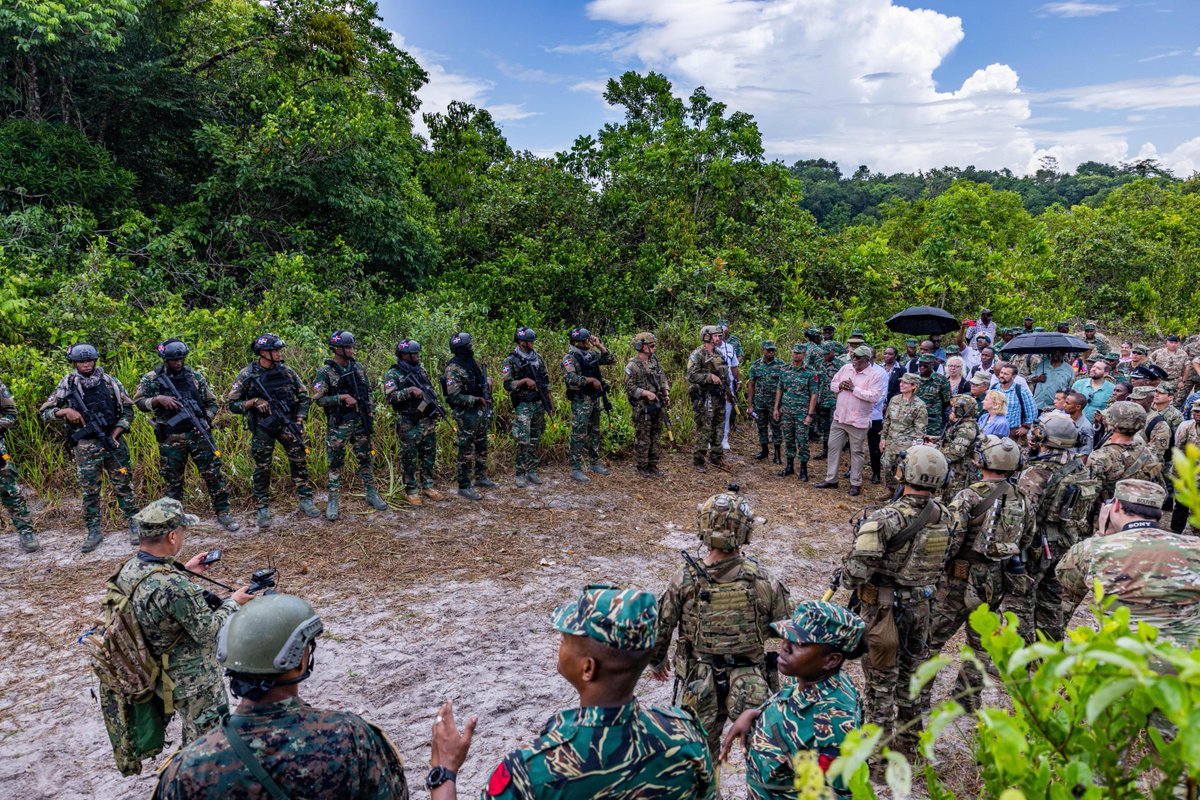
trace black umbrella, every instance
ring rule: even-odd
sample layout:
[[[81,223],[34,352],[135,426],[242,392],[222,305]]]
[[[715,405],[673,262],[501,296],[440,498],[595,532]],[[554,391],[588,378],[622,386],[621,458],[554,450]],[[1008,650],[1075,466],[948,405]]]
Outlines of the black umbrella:
[[[939,335],[954,332],[960,329],[960,321],[949,313],[942,309],[928,306],[914,306],[906,309],[890,317],[885,324],[891,330],[899,333],[917,335]]]
[[[1057,332],[1035,332],[1016,336],[1004,345],[1001,351],[1005,357],[1024,354],[1045,354],[1053,351],[1084,352],[1092,349],[1092,345],[1077,337]]]

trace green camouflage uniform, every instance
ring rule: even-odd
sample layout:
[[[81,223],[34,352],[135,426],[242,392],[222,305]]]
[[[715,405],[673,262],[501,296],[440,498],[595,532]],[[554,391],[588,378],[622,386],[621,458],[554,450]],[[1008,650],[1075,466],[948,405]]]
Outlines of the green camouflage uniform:
[[[980,426],[974,418],[956,420],[948,426],[939,449],[945,457],[951,471],[949,481],[943,492],[943,499],[949,500],[978,479],[978,471],[973,462],[974,453],[981,434]],[[975,399],[969,398],[973,407]]]
[[[83,518],[88,530],[99,529],[101,523],[100,493],[102,473],[106,473],[117,498],[118,504],[128,520],[137,512],[131,481],[131,465],[128,446],[123,435],[115,452],[106,451],[98,438],[84,438],[75,443],[73,449],[77,470],[77,477],[83,496]],[[97,398],[95,407],[104,411],[113,422],[102,426],[108,434],[117,426],[127,431],[132,424],[135,412],[133,402],[117,379],[96,366],[90,376],[85,378],[75,371],[64,377],[39,409],[43,421],[59,426],[69,434],[78,428],[55,414],[56,410],[74,407],[71,387],[77,387],[88,403],[90,397]],[[86,409],[77,409],[86,417],[91,418]]]
[[[457,429],[457,481],[460,489],[470,488],[474,479],[487,477],[487,454],[492,415],[491,407],[478,402],[491,391],[486,388],[487,375],[480,369],[481,381],[475,381],[467,367],[452,359],[445,367],[442,380],[446,400],[452,411]]]
[[[345,462],[345,452],[348,444],[352,447],[358,467],[358,473],[366,489],[376,488],[373,470],[373,443],[362,416],[364,412],[374,426],[375,410],[367,374],[359,361],[353,359],[344,367],[329,358],[315,374],[312,397],[314,402],[325,411],[328,420],[326,437],[328,468],[328,487],[332,493],[340,489],[341,472]],[[353,408],[346,407],[339,398],[343,394],[354,396],[358,404]]]
[[[945,422],[945,410],[949,407],[952,397],[952,392],[948,381],[944,376],[934,372],[928,377],[921,377],[921,383],[918,387],[915,396],[924,402],[927,408],[927,421],[925,431],[925,435],[941,437]]]
[[[702,346],[695,349],[689,356],[686,374],[686,379],[695,420],[695,436],[694,463],[703,464],[707,455],[712,462],[719,463],[722,457],[721,440],[723,431],[725,394],[729,379],[726,361],[715,348],[711,354]],[[720,379],[720,383],[712,383],[709,375],[715,375]]]
[[[809,341],[805,345],[805,365],[815,370],[823,358],[824,349],[821,344]]]
[[[635,432],[634,454],[637,467],[646,470],[655,470],[660,456],[659,440],[669,399],[669,384],[656,356],[652,355],[646,363],[636,356],[630,359],[625,368],[625,391],[630,404],[633,425]],[[651,402],[642,398],[643,391],[653,392],[658,398],[657,402]]]
[[[1156,409],[1152,408],[1147,414],[1151,417],[1156,414],[1161,414],[1173,433],[1177,430],[1179,426],[1184,420],[1182,412],[1173,405],[1169,404],[1162,409]]]
[[[166,496],[183,501],[186,468],[189,458],[193,461],[208,490],[216,515],[225,514],[230,506],[226,485],[221,471],[222,461],[191,423],[185,421],[173,427],[167,423],[180,412],[153,407],[152,398],[161,395],[174,396],[164,384],[169,379],[180,395],[186,399],[194,399],[200,409],[197,415],[210,424],[218,410],[217,399],[204,375],[186,366],[180,372],[172,376],[164,365],[146,373],[139,382],[132,400],[137,408],[152,415],[152,422],[159,447],[159,471],[166,485]]]
[[[1167,378],[1174,386],[1174,394],[1172,402],[1177,405],[1183,402],[1188,393],[1186,383],[1181,380],[1183,371],[1191,359],[1182,344],[1172,354],[1165,346],[1155,350],[1149,354],[1149,361],[1163,369],[1167,374]]]
[[[1166,459],[1172,436],[1171,426],[1165,416],[1150,410],[1147,414],[1147,422],[1145,428],[1135,437],[1135,441],[1143,442],[1158,463],[1163,464]],[[1154,422],[1161,415],[1162,421]],[[1159,482],[1162,483],[1161,468]]]
[[[832,419],[836,404],[837,393],[833,390],[832,383],[833,378],[839,368],[835,361],[825,361],[823,357],[817,365],[818,384],[816,414],[814,420],[815,432],[823,451],[827,449],[828,439],[832,423]],[[834,347],[835,343],[830,342],[825,345],[826,352],[836,352]]]
[[[713,757],[718,753],[724,722],[766,701],[778,679],[767,673],[764,644],[773,634],[770,623],[789,618],[792,608],[787,589],[754,559],[738,554],[703,568],[703,575],[689,562],[676,572],[658,601],[658,634],[650,669],[657,671],[664,668],[675,627],[679,627],[680,635],[673,661],[681,707],[691,710],[705,731]]]
[[[570,462],[572,469],[583,470],[586,455],[588,464],[600,461],[600,424],[602,405],[601,395],[602,391],[585,386],[585,380],[590,377],[602,380],[600,366],[615,363],[615,356],[610,352],[585,351],[573,345],[561,361],[567,393],[571,406]]]
[[[400,444],[403,477],[407,494],[412,495],[420,489],[433,488],[436,459],[436,422],[440,409],[429,377],[422,366],[398,362],[391,367],[385,375],[383,383],[385,398],[394,411],[397,436]],[[409,392],[411,388],[422,389],[422,397],[414,399]]]
[[[772,440],[778,446],[780,442],[780,423],[775,421],[773,416],[774,400],[782,372],[788,366],[777,357],[768,362],[762,358],[755,361],[750,367],[744,380],[754,382],[754,398],[749,398],[753,410],[757,415],[758,440],[761,446],[766,447]],[[772,435],[768,437],[769,429]]]
[[[303,429],[311,401],[308,391],[300,377],[287,364],[279,363],[268,371],[255,362],[240,371],[227,397],[231,413],[245,415],[252,435],[250,452],[254,465],[252,480],[252,494],[258,509],[266,508],[269,502],[272,459],[276,442],[282,447],[288,460],[292,482],[298,498],[310,500],[313,496],[313,486],[309,477],[307,462],[307,445],[304,437],[295,438],[280,421],[272,422],[269,428],[264,423],[274,412],[258,412],[247,407],[247,402],[264,396],[258,384],[252,379],[259,378],[273,396],[276,403]]]
[[[283,789],[312,800],[347,800],[383,798],[406,800],[409,796],[401,759],[384,733],[354,713],[316,709],[299,698],[288,698],[274,703],[257,704],[230,716],[230,722],[274,781]],[[153,800],[257,800],[268,796],[230,744],[225,732],[218,727],[173,755],[161,768]]]
[[[930,599],[942,574],[950,549],[956,516],[940,499],[921,495],[905,495],[868,515],[858,528],[853,549],[844,561],[848,586],[856,590],[861,602],[860,616],[867,626],[868,652],[863,664],[866,690],[866,720],[877,724],[889,735],[896,723],[904,728],[895,732],[899,747],[914,753],[921,723],[920,698],[909,698],[908,687],[913,673],[928,656],[928,636],[930,625]],[[927,522],[906,542],[892,544],[898,535],[914,524],[928,502],[936,505]],[[897,641],[895,650],[876,640],[872,632],[887,629],[885,615],[894,617]]]
[[[898,393],[887,403],[881,436],[885,446],[882,455],[881,464],[888,486],[894,488],[896,481],[894,474],[895,466],[900,454],[912,446],[922,442],[927,425],[927,407],[915,394],[907,402],[903,395]]]
[[[1161,483],[1162,461],[1156,458],[1145,444],[1136,440],[1132,443],[1126,444],[1109,441],[1089,455],[1087,465],[1089,472],[1103,483],[1100,495],[1101,502],[1112,498],[1115,485],[1119,480],[1130,479],[1140,479]]]
[[[516,444],[515,467],[518,476],[537,470],[540,464],[539,446],[545,430],[547,410],[538,389],[523,388],[518,390],[513,389],[514,381],[528,378],[534,380],[548,398],[550,389],[547,367],[541,356],[532,349],[527,355],[517,346],[502,363],[501,371],[504,389],[510,393],[513,409],[512,434]]]
[[[777,387],[782,390],[780,401],[780,421],[785,449],[785,457],[790,460],[797,456],[801,464],[809,462],[809,440],[811,423],[806,424],[804,420],[808,416],[811,398],[819,392],[820,380],[816,371],[806,366],[797,368],[789,364],[780,371]]]
[[[10,513],[16,533],[28,537],[35,535],[30,520],[30,515],[18,483],[18,473],[9,454],[5,440],[5,434],[15,426],[17,418],[16,405],[8,388],[0,380],[0,501]]]

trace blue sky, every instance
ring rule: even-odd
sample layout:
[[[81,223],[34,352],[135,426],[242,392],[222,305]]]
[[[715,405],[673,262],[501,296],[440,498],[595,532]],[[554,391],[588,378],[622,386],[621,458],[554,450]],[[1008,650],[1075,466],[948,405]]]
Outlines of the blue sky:
[[[903,0],[594,0],[585,3],[379,0],[383,23],[431,74],[421,96],[424,111],[437,111],[456,98],[491,110],[514,148],[545,154],[569,147],[574,138],[620,118],[602,99],[603,81],[629,69],[667,74],[681,96],[700,84],[731,108],[755,114],[769,156],[790,163],[800,158],[831,157],[849,171],[861,163],[889,173],[957,164],[1029,172],[1048,156],[1068,170],[1088,159],[1110,162],[1153,156],[1183,176],[1200,170],[1200,0],[930,0],[920,3]]]

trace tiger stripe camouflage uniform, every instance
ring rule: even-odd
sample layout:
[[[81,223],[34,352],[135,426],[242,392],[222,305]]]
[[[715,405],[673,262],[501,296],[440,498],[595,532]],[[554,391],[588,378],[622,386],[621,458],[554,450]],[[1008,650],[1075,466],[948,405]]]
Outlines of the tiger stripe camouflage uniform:
[[[789,364],[782,369],[779,376],[780,406],[780,426],[783,438],[785,458],[790,461],[796,456],[801,464],[808,463],[810,456],[809,442],[812,420],[809,416],[813,398],[818,395],[820,383],[816,371],[806,366],[796,367]]]
[[[273,416],[273,411],[260,412],[251,405],[252,400],[266,400],[254,378],[259,378],[288,416],[296,421],[302,431],[311,403],[309,392],[299,375],[286,364],[279,363],[270,369],[265,369],[255,361],[242,369],[236,378],[227,397],[230,411],[245,416],[252,435],[250,453],[254,466],[252,478],[252,495],[258,509],[268,508],[270,496],[271,468],[275,444],[280,444],[287,458],[292,482],[297,498],[311,500],[314,493],[307,466],[307,446],[304,436],[298,438],[288,431],[283,422],[272,423],[269,429],[265,422]]]
[[[821,445],[822,453],[826,452],[833,414],[836,407],[837,394],[831,386],[832,378],[836,374],[838,367],[831,356],[837,353],[837,342],[826,342],[823,346],[823,355],[816,368],[818,383],[816,414],[814,420],[814,432]]]
[[[0,501],[9,512],[15,529],[20,538],[23,548],[30,552],[37,549],[37,541],[30,519],[30,515],[18,483],[18,474],[8,450],[5,438],[6,433],[15,426],[17,419],[17,409],[11,393],[2,381],[0,381]]]
[[[725,387],[728,382],[728,368],[722,356],[715,349],[710,353],[702,346],[697,348],[689,355],[686,378],[695,420],[695,446],[693,458],[695,464],[702,465],[706,458],[717,464],[722,460],[721,437],[723,432]],[[720,383],[712,383],[710,375],[718,376]]]
[[[352,448],[360,477],[366,490],[374,490],[376,485],[373,469],[374,448],[363,415],[370,419],[372,429],[376,415],[369,378],[361,362],[353,358],[344,366],[328,358],[315,375],[312,389],[312,400],[325,411],[327,418],[326,440],[328,472],[328,487],[332,495],[339,492],[347,445]],[[352,408],[345,405],[339,397],[344,394],[354,397],[357,405]]]
[[[525,355],[518,344],[501,365],[501,372],[504,389],[509,392],[513,408],[512,433],[516,446],[515,471],[518,476],[536,472],[540,464],[539,446],[545,431],[547,410],[543,403],[538,389],[521,388],[514,390],[513,385],[514,381],[528,378],[534,380],[549,397],[549,379],[545,362],[534,349]]]
[[[774,401],[781,374],[786,365],[776,356],[769,361],[762,357],[753,362],[747,372],[745,382],[754,382],[754,397],[749,398],[752,408],[756,415],[759,445],[765,448],[772,441],[778,447],[781,441],[781,431],[780,422],[775,421],[773,415]]]
[[[956,395],[952,400],[952,412],[955,418],[947,427],[939,448],[946,459],[951,471],[949,482],[943,492],[943,498],[948,501],[976,480],[978,473],[973,461],[973,457],[981,435],[980,427],[974,415],[977,405],[974,398],[969,395]]]
[[[383,383],[385,398],[395,413],[395,424],[401,452],[402,471],[407,496],[415,495],[420,489],[433,489],[436,461],[436,429],[438,408],[431,381],[423,366],[397,361],[385,374]],[[413,387],[422,390],[421,398],[413,398],[410,391]]]
[[[158,395],[172,396],[164,381],[171,381],[181,396],[195,398],[202,410],[204,420],[211,424],[218,411],[218,401],[205,375],[186,366],[178,373],[172,374],[164,364],[141,377],[132,400],[138,409],[151,415],[159,450],[159,471],[166,485],[166,496],[183,501],[186,469],[189,458],[194,462],[210,496],[214,512],[218,516],[228,512],[230,505],[227,488],[222,472],[222,462],[191,423],[184,422],[173,429],[168,423],[178,412],[155,407],[152,400]]]
[[[636,356],[630,359],[626,365],[624,386],[631,410],[632,422],[635,432],[634,454],[636,466],[642,470],[652,472],[656,469],[660,456],[660,438],[664,416],[668,414],[669,396],[669,384],[656,356],[651,355],[646,363]],[[659,398],[655,403],[644,398],[643,393],[649,391]]]

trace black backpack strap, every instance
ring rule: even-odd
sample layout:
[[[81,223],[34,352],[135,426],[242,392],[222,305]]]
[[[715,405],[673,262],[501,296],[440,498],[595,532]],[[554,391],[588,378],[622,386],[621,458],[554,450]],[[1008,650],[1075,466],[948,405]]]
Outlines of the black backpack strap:
[[[225,715],[222,719],[222,728],[233,750],[249,770],[254,777],[274,800],[289,800],[289,796],[270,776],[233,725],[229,715]]]

